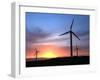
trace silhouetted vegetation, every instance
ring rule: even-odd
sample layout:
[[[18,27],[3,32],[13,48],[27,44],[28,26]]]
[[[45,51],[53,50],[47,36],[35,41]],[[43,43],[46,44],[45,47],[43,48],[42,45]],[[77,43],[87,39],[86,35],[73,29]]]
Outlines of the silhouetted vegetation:
[[[77,56],[75,57],[70,57],[56,58],[48,59],[44,60],[32,61],[26,61],[26,67],[34,67],[47,66],[54,66],[67,65],[76,65],[85,64],[89,64],[90,62],[89,56]]]

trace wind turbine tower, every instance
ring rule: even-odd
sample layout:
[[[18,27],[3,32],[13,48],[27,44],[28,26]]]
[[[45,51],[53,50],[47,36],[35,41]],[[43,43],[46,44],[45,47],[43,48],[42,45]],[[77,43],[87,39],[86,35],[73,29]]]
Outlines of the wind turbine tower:
[[[78,57],[78,49],[79,51],[77,44],[76,45],[76,54]]]
[[[36,61],[38,60],[38,54],[39,52],[35,47],[34,51],[35,49]]]

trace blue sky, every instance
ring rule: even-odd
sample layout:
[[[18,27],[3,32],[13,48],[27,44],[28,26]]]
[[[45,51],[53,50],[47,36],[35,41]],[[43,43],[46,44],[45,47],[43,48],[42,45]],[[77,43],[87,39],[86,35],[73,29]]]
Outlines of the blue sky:
[[[89,49],[89,15],[69,14],[62,14],[40,13],[26,12],[26,43],[29,45],[26,47],[30,47],[33,44],[43,44],[43,45],[47,43],[50,44],[54,43],[59,46],[69,46],[69,35],[59,36],[57,36],[65,32],[69,31],[71,23],[72,23],[73,18],[74,18],[74,22],[72,30],[78,35],[81,40],[80,41],[73,36],[73,45],[75,46],[76,44],[82,48],[90,50]]]
[[[64,28],[69,29],[71,22],[74,16],[75,18],[74,25],[73,26],[73,30],[76,31],[84,31],[88,30],[89,22],[89,16],[87,15],[75,15],[71,14],[73,15],[69,14],[56,14],[42,13],[37,13],[27,12],[26,15],[26,20],[27,18],[26,24],[27,22],[27,27],[31,32],[31,30],[33,27],[37,27],[41,28],[45,31],[52,33],[56,33],[54,32],[60,33],[62,30],[62,32],[66,29]],[[58,30],[55,30],[56,29]]]

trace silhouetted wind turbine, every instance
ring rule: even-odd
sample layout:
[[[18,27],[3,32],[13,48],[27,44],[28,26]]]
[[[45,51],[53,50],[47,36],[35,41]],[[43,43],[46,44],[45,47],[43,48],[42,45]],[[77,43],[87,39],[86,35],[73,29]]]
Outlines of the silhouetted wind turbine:
[[[65,35],[69,33],[70,35],[70,52],[72,58],[73,55],[73,46],[72,39],[72,35],[73,35],[78,39],[80,40],[78,36],[72,31],[73,24],[74,22],[74,17],[70,26],[70,30],[69,31],[64,33],[58,36],[60,36]]]
[[[35,47],[34,51],[35,49],[36,60],[38,59],[38,54],[39,52]]]
[[[79,51],[77,44],[76,45],[76,54],[78,57],[78,49]]]

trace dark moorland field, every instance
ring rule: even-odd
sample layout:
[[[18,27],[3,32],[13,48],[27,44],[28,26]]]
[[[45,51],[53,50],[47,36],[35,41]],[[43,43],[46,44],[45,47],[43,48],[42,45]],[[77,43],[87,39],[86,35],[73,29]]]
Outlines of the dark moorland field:
[[[56,58],[44,60],[32,61],[26,61],[26,67],[34,67],[47,66],[54,66],[67,65],[76,65],[85,64],[89,64],[90,62],[89,56],[80,56],[76,57],[70,57]]]

